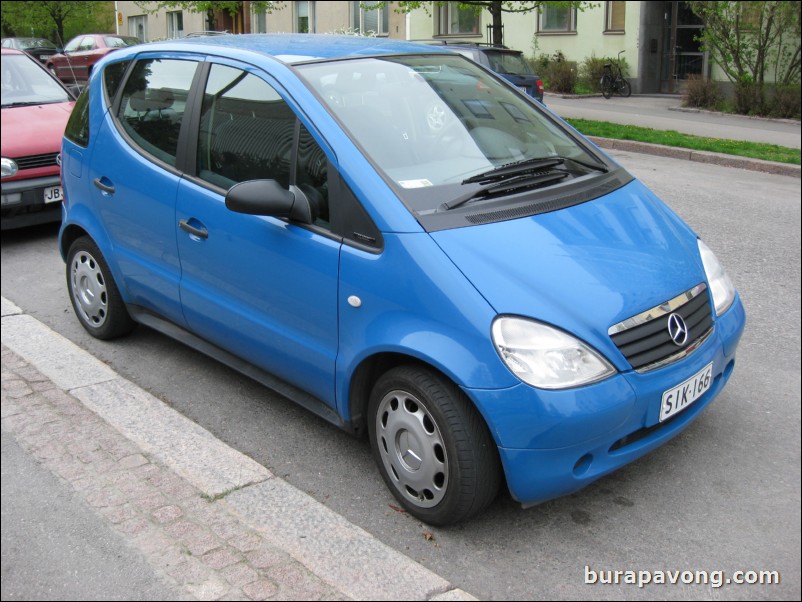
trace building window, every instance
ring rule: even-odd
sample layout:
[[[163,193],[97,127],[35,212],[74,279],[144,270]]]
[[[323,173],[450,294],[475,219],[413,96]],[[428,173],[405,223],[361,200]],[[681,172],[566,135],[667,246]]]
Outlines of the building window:
[[[173,39],[183,37],[184,32],[183,19],[183,11],[177,11],[175,12],[167,12],[167,30],[168,38]]]
[[[576,10],[568,7],[564,7],[548,5],[543,5],[540,10],[538,26],[539,32],[544,33],[561,33],[576,32]]]
[[[128,17],[128,34],[137,37],[143,42],[148,42],[147,31],[147,15],[139,15],[139,16]]]
[[[315,19],[314,8],[315,2],[309,1],[295,1],[296,15],[296,33],[315,33]]]
[[[480,33],[480,14],[469,8],[460,8],[458,2],[448,2],[435,9],[435,35],[475,35]]]
[[[266,12],[261,12],[256,14],[256,33],[267,33],[267,27]]]
[[[626,1],[609,1],[605,3],[606,5],[606,25],[605,31],[610,32],[619,32],[623,33],[625,30],[625,25]]]
[[[362,34],[388,35],[389,31],[389,11],[386,6],[369,10],[361,7],[362,2],[355,1],[350,4],[352,4],[352,29]]]

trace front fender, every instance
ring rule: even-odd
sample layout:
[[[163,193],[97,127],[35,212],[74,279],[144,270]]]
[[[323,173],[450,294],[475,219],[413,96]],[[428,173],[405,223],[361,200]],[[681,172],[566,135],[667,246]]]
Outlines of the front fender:
[[[336,402],[342,417],[350,420],[349,394],[353,377],[358,367],[369,358],[385,353],[406,355],[432,366],[446,375],[459,386],[470,388],[496,388],[512,386],[518,382],[501,361],[492,344],[490,330],[496,312],[426,233],[385,234],[385,249],[379,256],[344,245],[340,260],[339,328],[340,338],[336,370]]]

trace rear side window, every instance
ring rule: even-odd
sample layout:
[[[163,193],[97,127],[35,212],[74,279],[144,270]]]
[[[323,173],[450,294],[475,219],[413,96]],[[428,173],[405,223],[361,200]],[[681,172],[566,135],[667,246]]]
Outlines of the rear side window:
[[[119,122],[134,144],[149,154],[174,167],[176,160],[178,138],[186,107],[186,101],[197,66],[195,61],[164,59],[150,59],[136,62],[125,84],[117,116]]]
[[[118,90],[130,61],[121,61],[119,62],[110,64],[106,66],[103,72],[103,79],[107,103],[111,105]]]
[[[89,91],[87,88],[78,98],[74,106],[67,123],[64,136],[79,146],[87,147],[89,143]]]

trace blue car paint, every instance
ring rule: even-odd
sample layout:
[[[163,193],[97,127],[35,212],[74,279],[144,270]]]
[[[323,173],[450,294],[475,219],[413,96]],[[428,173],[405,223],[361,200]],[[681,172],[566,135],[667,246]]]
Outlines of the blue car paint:
[[[348,422],[351,383],[357,367],[378,353],[400,353],[432,365],[458,384],[476,405],[498,445],[511,495],[526,505],[574,491],[642,455],[679,433],[714,399],[730,375],[746,317],[739,297],[716,322],[714,334],[687,360],[641,375],[633,372],[599,324],[609,326],[705,281],[694,233],[637,180],[601,199],[556,212],[492,224],[427,233],[355,144],[295,74],[295,68],[262,54],[263,42],[259,37],[238,36],[214,41],[232,46],[223,64],[249,65],[279,90],[321,146],[384,236],[385,246],[379,255],[348,245],[328,244],[327,270],[310,271],[324,283],[322,314],[300,329],[306,338],[281,330],[281,316],[264,315],[263,300],[242,290],[248,271],[236,272],[232,283],[204,281],[199,264],[179,265],[208,241],[176,238],[175,222],[188,213],[181,208],[195,191],[184,181],[168,228],[140,241],[120,235],[126,224],[92,185],[86,167],[99,152],[114,158],[114,147],[127,148],[106,112],[98,82],[90,86],[90,111],[95,135],[85,150],[64,139],[69,172],[82,174],[67,186],[62,234],[74,224],[86,230],[102,249],[126,302],[142,304],[267,368],[277,366],[283,377],[319,397]],[[563,391],[546,391],[521,383],[503,364],[490,338],[491,321],[499,314],[529,315],[567,330],[602,353],[620,372],[602,382]],[[389,41],[287,36],[272,53],[292,58],[411,52],[408,44]],[[615,451],[609,448],[620,439],[657,423],[661,393],[683,381],[713,361],[715,385],[699,400],[660,429]],[[308,231],[272,218],[253,217],[247,226],[253,231],[273,231],[301,247]],[[168,43],[121,50],[99,63],[91,79],[98,79],[105,64],[173,47]],[[116,159],[145,174],[156,170],[131,149]],[[220,50],[197,39],[186,42],[198,55],[216,56]],[[142,248],[152,254],[161,249],[168,267],[142,257]],[[321,300],[315,289],[300,287],[297,298]],[[216,207],[213,214],[225,230],[226,210]],[[170,215],[170,202],[146,210]],[[171,190],[180,186],[165,169],[164,180]],[[282,345],[264,346],[269,333],[278,337]],[[604,237],[588,226],[605,223]],[[313,257],[296,257],[295,270]],[[232,268],[223,258],[215,258],[222,270]],[[358,308],[347,302],[352,295],[362,300]],[[419,52],[441,51],[424,45]]]

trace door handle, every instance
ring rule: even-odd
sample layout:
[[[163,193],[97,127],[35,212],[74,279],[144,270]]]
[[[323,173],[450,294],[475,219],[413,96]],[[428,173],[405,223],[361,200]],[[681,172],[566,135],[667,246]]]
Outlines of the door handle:
[[[199,238],[204,239],[208,238],[208,230],[204,228],[197,228],[189,224],[186,219],[179,220],[179,227],[183,230],[190,234]]]
[[[105,193],[110,194],[114,194],[115,190],[115,186],[106,184],[99,178],[94,178],[93,182],[95,186]]]

